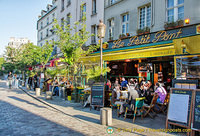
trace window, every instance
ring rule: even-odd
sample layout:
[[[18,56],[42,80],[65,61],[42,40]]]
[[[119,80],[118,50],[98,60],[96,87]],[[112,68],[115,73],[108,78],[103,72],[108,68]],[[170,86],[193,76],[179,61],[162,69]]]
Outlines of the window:
[[[144,7],[143,7],[139,9],[139,27],[140,29],[144,29],[146,27],[150,27],[151,25],[151,6],[149,5]]]
[[[85,4],[81,5],[81,6],[80,10],[81,8],[80,12],[81,10],[80,15],[80,19],[82,20],[83,17],[86,13],[86,4]]]
[[[41,48],[43,45],[41,42],[40,44]]]
[[[61,0],[61,11],[65,10],[64,9],[64,0]]]
[[[178,20],[183,20],[184,18],[184,0],[167,0],[167,22],[174,22]]]
[[[109,35],[109,40],[113,40],[114,32],[114,19],[110,19],[109,21],[108,19],[109,32],[108,37]]]
[[[53,25],[51,30],[50,28],[50,30],[53,36],[54,32],[54,27]]]
[[[71,0],[67,0],[67,5],[68,7],[71,3]]]
[[[48,37],[49,33],[49,29],[46,29],[46,37]]]
[[[92,14],[96,14],[96,0],[92,0]]]
[[[116,1],[117,0],[110,0],[110,5],[114,4]]]
[[[49,17],[47,17],[47,26],[49,23]]]
[[[95,35],[91,37],[91,44],[96,44],[96,25],[92,25],[94,26],[91,26],[91,33]]]
[[[67,25],[70,25],[70,21],[71,15],[69,12],[67,15]]]
[[[64,29],[64,18],[61,19],[61,25],[63,31]]]
[[[40,40],[44,39],[43,38],[43,33],[41,31],[40,36]]]
[[[41,25],[41,30],[43,27],[43,23],[42,21],[40,27]]]
[[[122,15],[122,34],[124,34],[128,33],[129,25],[129,14],[124,14],[126,15]]]
[[[55,17],[55,13],[53,13],[52,16],[52,23],[54,21]]]

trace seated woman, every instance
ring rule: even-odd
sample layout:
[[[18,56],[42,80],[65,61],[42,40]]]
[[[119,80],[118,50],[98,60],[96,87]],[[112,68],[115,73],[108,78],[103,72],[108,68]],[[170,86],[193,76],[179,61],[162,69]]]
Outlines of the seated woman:
[[[119,84],[115,84],[113,91],[115,91],[117,95],[116,99],[119,100],[120,94],[120,90],[121,92],[120,87],[120,85]]]
[[[165,98],[167,94],[167,93],[164,87],[161,86],[160,83],[156,83],[155,88],[156,86],[156,91],[155,92],[158,96],[157,102],[160,103],[164,103]]]
[[[59,84],[57,80],[58,79],[55,79],[55,81],[53,83],[54,88],[53,91],[53,96],[56,96],[54,95],[59,96],[59,86],[58,88]]]
[[[148,79],[147,86],[147,90],[146,90],[144,95],[146,99],[145,98],[144,103],[150,105],[151,102],[154,94],[154,87],[151,81],[149,80]]]

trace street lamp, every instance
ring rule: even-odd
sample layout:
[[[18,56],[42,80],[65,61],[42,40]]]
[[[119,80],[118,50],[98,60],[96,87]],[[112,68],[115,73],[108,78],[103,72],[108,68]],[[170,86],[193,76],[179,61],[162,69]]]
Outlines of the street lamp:
[[[101,73],[101,82],[102,80],[102,75],[103,61],[102,54],[103,56],[102,49],[102,40],[105,36],[106,27],[105,23],[104,25],[102,20],[98,21],[100,22],[98,26],[97,27],[98,32],[97,35],[100,40],[100,59]]]

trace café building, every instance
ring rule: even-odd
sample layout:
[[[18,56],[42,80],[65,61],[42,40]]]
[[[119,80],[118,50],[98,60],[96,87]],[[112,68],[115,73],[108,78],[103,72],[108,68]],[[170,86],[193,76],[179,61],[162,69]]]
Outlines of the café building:
[[[114,77],[123,76],[129,78],[138,78],[140,81],[143,76],[150,80],[154,83],[158,82],[163,83],[169,79],[180,78],[192,78],[199,79],[200,77],[200,24],[194,24],[196,25],[185,26],[173,29],[160,31],[146,34],[126,37],[108,42],[108,45],[103,45],[103,56],[104,66],[110,67],[111,71],[106,75],[110,79]],[[95,52],[83,58],[82,57],[82,61],[90,63],[96,63],[100,62],[100,52]]]

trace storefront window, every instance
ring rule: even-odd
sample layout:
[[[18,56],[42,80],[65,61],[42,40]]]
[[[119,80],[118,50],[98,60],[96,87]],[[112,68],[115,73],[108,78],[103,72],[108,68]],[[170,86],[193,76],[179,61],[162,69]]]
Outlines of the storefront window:
[[[176,77],[179,78],[200,78],[200,56],[190,56],[186,57],[184,56],[182,57],[177,57],[176,60]]]

